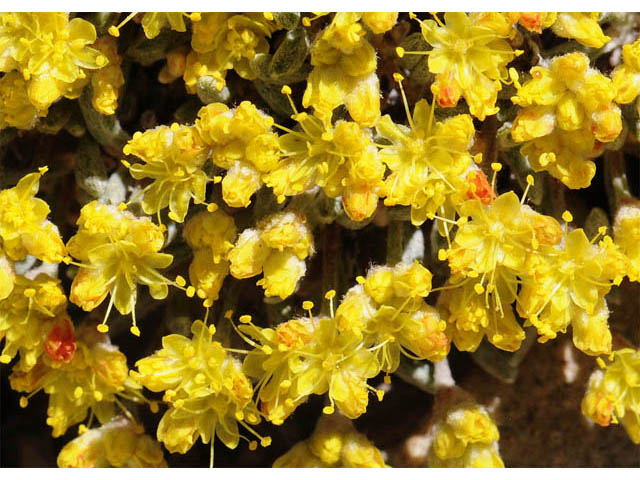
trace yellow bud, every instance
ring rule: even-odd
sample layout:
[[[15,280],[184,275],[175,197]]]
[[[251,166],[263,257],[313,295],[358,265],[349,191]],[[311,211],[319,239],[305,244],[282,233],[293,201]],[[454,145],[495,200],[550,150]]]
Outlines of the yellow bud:
[[[271,437],[267,436],[267,437],[262,438],[260,442],[261,446],[266,448],[267,447],[271,445],[272,441]]]
[[[135,336],[139,337],[141,333],[138,327],[134,325],[130,327],[130,332]]]
[[[257,441],[254,440],[254,441],[249,442],[249,450],[253,451],[257,449],[258,445]]]
[[[252,319],[251,315],[243,315],[239,317],[239,321],[246,324],[251,323]]]
[[[502,170],[502,164],[501,164],[497,162],[493,162],[492,164],[491,162],[491,167],[493,171],[498,172]]]
[[[175,280],[176,284],[177,284],[181,287],[184,287],[186,284],[186,280],[181,275],[177,275]]]
[[[11,361],[11,357],[9,355],[5,354],[1,355],[0,356],[0,363],[7,364]]]
[[[103,395],[100,391],[96,390],[93,393],[94,398],[97,402],[101,402],[103,399]]]
[[[302,308],[305,310],[312,310],[314,307],[314,303],[311,301],[304,301],[302,305]]]
[[[21,408],[26,408],[28,405],[28,400],[26,397],[22,396],[19,400],[19,404]]]
[[[157,402],[153,401],[149,403],[149,406],[152,413],[156,413],[159,411],[159,407]]]
[[[441,261],[447,260],[448,256],[447,250],[441,248],[438,252],[438,259]]]
[[[403,58],[405,54],[405,49],[401,47],[397,47],[396,50],[396,54],[397,54],[399,58]]]
[[[334,298],[336,294],[336,291],[332,289],[333,290],[329,290],[325,295],[325,299],[330,300]]]
[[[195,295],[195,291],[196,291],[194,287],[193,286],[189,286],[186,290],[186,293],[187,297],[191,298]]]
[[[533,186],[534,184],[534,179],[532,175],[527,175],[526,180],[527,184]]]
[[[474,285],[474,289],[477,294],[481,294],[484,293],[485,290],[482,284],[480,283],[478,283]]]
[[[302,21],[303,26],[308,27],[310,27],[311,23],[309,17],[304,17],[303,16]]]
[[[290,95],[292,94],[292,90],[291,89],[288,85],[284,85],[281,90],[281,93],[285,95]]]
[[[331,406],[325,406],[323,409],[323,413],[329,415],[334,413],[335,409],[334,407],[330,405]]]
[[[396,72],[393,75],[394,80],[399,83],[403,81],[401,80],[404,80],[404,78],[401,74]]]
[[[114,25],[113,25],[109,27],[108,32],[111,36],[118,38],[120,35],[118,27]]]
[[[74,396],[76,399],[80,399],[83,395],[84,391],[82,387],[81,386],[77,386],[74,391]]]

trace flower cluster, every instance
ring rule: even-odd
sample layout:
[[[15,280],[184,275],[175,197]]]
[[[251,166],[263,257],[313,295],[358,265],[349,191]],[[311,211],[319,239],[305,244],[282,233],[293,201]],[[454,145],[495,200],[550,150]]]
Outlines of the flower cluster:
[[[63,96],[72,99],[78,97],[89,80],[89,73],[108,64],[108,57],[96,49],[89,46],[96,41],[96,30],[93,24],[81,18],[70,19],[67,13],[3,13],[0,17],[0,72],[6,73],[0,80],[0,128],[11,126],[23,129],[31,129],[38,118],[46,116],[50,106]]]
[[[357,432],[350,422],[343,417],[338,415],[321,417],[311,437],[296,444],[287,452],[276,460],[273,465],[274,468],[376,468],[387,467],[379,450],[363,435]]]
[[[133,373],[133,378],[151,391],[164,393],[164,400],[169,406],[158,425],[158,438],[170,452],[186,453],[199,438],[205,443],[213,443],[216,436],[229,448],[235,448],[244,436],[239,433],[239,425],[258,437],[264,448],[271,443],[271,438],[259,436],[250,425],[259,424],[260,418],[252,402],[253,390],[252,384],[242,370],[241,363],[229,354],[220,342],[212,340],[216,328],[197,319],[192,326],[192,339],[176,334],[163,337],[162,349],[136,363],[138,371]],[[250,448],[255,449],[257,445],[255,441],[250,441]]]
[[[335,15],[331,23],[320,33],[311,50],[311,64],[314,68],[308,78],[303,100],[304,108],[312,106],[321,119],[329,120],[334,109],[344,104],[354,120],[364,126],[372,126],[380,115],[379,80],[375,73],[377,64],[375,49],[367,39],[366,25],[373,34],[381,34],[391,29],[395,23],[397,13],[362,14],[353,12],[343,12]]]
[[[585,416],[601,426],[605,427],[611,424],[621,423],[634,443],[640,444],[640,351],[629,348],[613,351],[611,363],[607,364],[599,357],[598,362],[600,368],[592,373],[582,405],[582,411]]]
[[[231,207],[240,208],[248,207],[255,192],[263,186],[263,176],[273,170],[278,163],[279,151],[277,135],[272,132],[273,118],[260,111],[250,102],[244,101],[233,110],[223,104],[219,103],[208,104],[199,111],[195,126],[202,139],[212,149],[211,158],[215,166],[226,170],[222,185],[222,195],[225,202]]]
[[[192,248],[194,257],[189,267],[189,277],[198,297],[205,300],[208,306],[218,299],[224,279],[229,274],[229,262],[227,257],[230,251],[234,246],[234,242],[236,235],[236,228],[233,218],[220,210],[212,212],[205,211],[193,216],[185,225],[183,235],[188,245]]]
[[[69,241],[67,247],[71,255],[83,262],[74,278],[69,299],[86,311],[93,311],[110,294],[109,306],[105,315],[104,322],[98,327],[101,332],[109,331],[106,322],[113,304],[122,315],[131,313],[133,317],[132,333],[138,336],[140,332],[135,320],[135,305],[137,297],[137,287],[139,283],[147,286],[152,297],[156,299],[167,298],[169,281],[156,270],[168,267],[173,259],[172,255],[159,252],[165,241],[163,229],[151,222],[149,218],[139,218],[117,207],[93,201],[82,208],[78,222],[79,230]]]
[[[198,22],[194,23],[191,44],[192,50],[186,58],[186,63],[183,77],[187,90],[191,93],[195,93],[198,79],[205,76],[213,78],[216,82],[216,88],[221,90],[225,84],[225,78],[228,70],[233,70],[241,77],[251,80],[257,78],[250,65],[251,60],[258,54],[268,52],[269,48],[268,39],[277,27],[273,22],[268,20],[266,15],[259,13],[236,14],[230,13],[204,13]]]
[[[90,423],[94,416],[103,424],[116,415],[116,406],[122,406],[118,396],[141,402],[140,387],[129,377],[126,358],[110,341],[108,337],[88,325],[84,325],[75,332],[75,351],[70,360],[51,358],[49,354],[41,356],[36,364],[28,372],[16,369],[10,377],[11,387],[16,391],[29,393],[27,397],[21,397],[21,407],[27,407],[29,398],[42,390],[49,395],[49,403],[47,424],[53,428],[52,436],[57,437],[63,435],[73,425],[83,421],[91,411]]]
[[[360,278],[360,283],[348,290],[336,311],[336,322],[341,333],[350,333],[375,352],[382,371],[391,373],[398,369],[401,354],[421,360],[439,361],[445,358],[449,351],[450,342],[444,331],[447,323],[440,319],[440,313],[424,301],[431,291],[431,272],[417,262],[411,265],[398,264],[393,268],[386,266],[372,267],[365,278]]]
[[[440,468],[481,467],[496,468],[505,467],[500,456],[497,443],[500,436],[497,427],[484,408],[475,404],[460,404],[449,410],[444,419],[435,425],[433,442],[429,451],[429,463],[431,467]]]
[[[437,77],[431,88],[434,97],[441,107],[455,107],[462,96],[466,100],[470,114],[481,120],[498,112],[496,104],[497,96],[502,84],[508,81],[507,65],[522,51],[514,51],[507,40],[512,34],[511,23],[507,17],[500,14],[488,15],[480,13],[468,15],[460,12],[445,13],[443,22],[434,14],[434,20],[419,21],[423,38],[432,49],[427,52],[406,52],[401,48],[398,54],[414,53],[427,54],[429,71]]]
[[[67,300],[59,280],[43,273],[32,279],[17,274],[13,289],[9,296],[0,302],[0,339],[4,339],[5,343],[0,362],[9,364],[19,351],[21,360],[18,369],[26,371],[30,370],[45,351],[51,359],[64,362],[74,355],[75,345],[73,337],[73,328],[65,312]],[[54,333],[56,329],[63,334]]]
[[[377,391],[367,384],[367,380],[377,375],[381,370],[375,354],[363,346],[362,342],[354,335],[339,332],[335,319],[326,316],[314,317],[309,314],[308,318],[296,318],[280,324],[274,329],[255,326],[251,321],[251,317],[241,317],[240,321],[248,324],[239,326],[241,332],[249,336],[246,341],[256,346],[245,358],[243,369],[249,376],[258,378],[257,397],[261,413],[274,425],[281,425],[290,414],[312,394],[319,395],[328,394],[330,405],[323,408],[324,414],[334,413],[336,407],[348,418],[356,418],[366,412],[369,390],[375,391],[380,400],[384,392]]]
[[[347,12],[331,13],[229,12],[225,13],[131,12],[127,13],[3,13],[0,22],[0,362],[12,368],[10,387],[23,393],[21,408],[41,389],[50,396],[46,421],[57,438],[85,419],[58,457],[59,466],[166,466],[161,449],[185,455],[199,441],[209,445],[212,466],[216,439],[232,450],[246,439],[249,451],[272,443],[254,427],[265,419],[281,438],[299,438],[288,429],[302,413],[320,418],[308,439],[280,448],[274,467],[382,467],[400,462],[398,452],[383,453],[356,430],[374,400],[399,391],[393,375],[437,397],[422,434],[422,463],[437,467],[501,467],[498,429],[487,411],[456,386],[461,358],[474,357],[478,369],[512,382],[525,355],[540,355],[546,347],[529,348],[533,336],[542,344],[569,331],[580,354],[610,356],[591,377],[581,410],[599,425],[622,422],[634,443],[640,442],[639,364],[634,325],[622,316],[640,278],[640,202],[636,186],[640,117],[640,41],[632,37],[640,25],[638,15],[570,12],[446,13]],[[154,436],[144,434],[140,403],[158,414]],[[131,338],[111,314],[114,306],[121,315],[132,315]],[[134,371],[129,371],[127,355],[138,352]],[[144,387],[158,400],[145,399]]]
[[[256,284],[262,286],[267,297],[276,296],[285,299],[293,293],[299,281],[306,273],[306,266],[305,259],[314,254],[313,236],[304,216],[291,211],[274,214],[263,219],[255,228],[246,229],[239,235],[233,248],[229,251],[230,273],[236,278],[240,279],[253,277],[263,273],[263,277]]]
[[[549,68],[538,66],[531,70],[532,78],[522,85],[517,84],[518,94],[512,98],[513,103],[523,107],[514,121],[511,135],[517,142],[530,142],[522,148],[522,154],[527,156],[536,171],[547,170],[555,177],[571,188],[582,188],[589,185],[595,173],[595,164],[588,159],[596,156],[599,144],[614,141],[622,130],[621,111],[613,101],[616,95],[616,90],[611,80],[589,66],[589,59],[584,53],[571,53],[554,59]],[[583,143],[583,147],[578,150],[579,156],[571,146]]]
[[[87,431],[65,445],[58,455],[57,465],[62,468],[102,468],[106,467],[157,468],[167,466],[160,446],[148,435],[144,434],[144,430],[141,425],[136,424],[124,417],[117,417],[103,425]]]

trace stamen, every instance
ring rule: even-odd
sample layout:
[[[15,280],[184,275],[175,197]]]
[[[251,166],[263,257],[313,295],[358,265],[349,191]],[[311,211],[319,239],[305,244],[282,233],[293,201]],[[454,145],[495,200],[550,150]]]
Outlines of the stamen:
[[[408,122],[412,130],[415,130],[415,127],[405,92],[401,81],[405,78],[401,74],[397,72],[393,74],[394,81],[398,82],[406,114]]]
[[[132,12],[117,26],[113,25],[109,27],[108,32],[108,33],[114,37],[119,38],[120,34],[119,30],[134,17],[139,12]]]
[[[521,205],[525,204],[524,203],[530,187],[534,185],[534,179],[532,175],[527,175],[526,179],[527,185],[521,199]]]

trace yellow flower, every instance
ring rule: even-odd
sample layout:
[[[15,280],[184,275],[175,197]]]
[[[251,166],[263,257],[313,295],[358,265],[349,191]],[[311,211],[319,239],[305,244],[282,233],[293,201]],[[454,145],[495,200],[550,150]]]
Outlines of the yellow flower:
[[[120,468],[124,467],[137,468],[162,468],[167,467],[160,445],[148,435],[144,434],[144,427],[120,416],[97,428],[92,429],[72,440],[64,446],[58,455],[57,464],[59,468],[98,468],[113,467]]]
[[[312,106],[318,117],[330,122],[332,111],[343,103],[354,120],[364,126],[372,126],[380,114],[380,102],[379,81],[375,72],[377,64],[375,50],[366,38],[366,30],[359,22],[363,14],[352,12],[337,12],[330,25],[321,31],[311,49],[311,64],[314,68],[307,80],[307,86],[303,98],[303,104],[305,108]]]
[[[67,300],[59,280],[40,273],[33,281],[21,275],[15,277],[13,290],[5,299],[0,301],[0,340],[4,339],[5,343],[0,358],[0,362],[9,363],[19,351],[21,356],[20,369],[28,370],[33,367],[45,348],[47,325],[47,321],[61,314],[65,309]]]
[[[266,296],[278,296],[284,299],[291,295],[294,291],[298,282],[306,273],[306,266],[305,259],[314,254],[313,239],[312,234],[304,216],[293,212],[279,212],[271,215],[263,219],[255,229],[246,229],[239,236],[234,248],[228,253],[231,274],[236,278],[249,278],[264,272],[264,277],[256,283],[264,288]]]
[[[124,78],[121,67],[122,58],[118,53],[116,41],[110,37],[101,37],[94,44],[95,48],[102,52],[109,62],[106,67],[102,68],[91,75],[92,94],[92,105],[98,112],[104,115],[114,115],[117,108],[120,88],[124,85]]]
[[[593,144],[592,135],[598,142],[610,142],[616,139],[622,129],[621,111],[613,102],[616,90],[611,80],[589,66],[589,59],[585,54],[576,52],[553,59],[550,68],[534,67],[531,71],[533,78],[520,86],[517,82],[518,94],[511,99],[514,103],[525,108],[518,114],[513,124],[512,137],[519,142],[528,141],[550,135],[558,129],[567,132],[575,132],[586,145]]]
[[[622,58],[623,62],[616,67],[612,73],[612,81],[616,91],[615,102],[622,104],[630,103],[640,95],[640,39],[631,44],[624,45],[622,48]]]
[[[448,250],[447,257],[453,274],[474,278],[482,276],[478,284],[483,285],[487,282],[487,290],[491,291],[497,280],[508,280],[509,273],[521,273],[525,268],[528,254],[542,245],[554,245],[560,241],[562,232],[559,224],[554,219],[541,215],[522,203],[514,192],[510,191],[499,196],[488,205],[477,199],[468,200],[458,208],[462,218],[472,217],[458,228],[452,245]],[[498,267],[503,267],[502,271],[497,271]]]
[[[482,467],[497,468],[503,468],[504,464],[500,456],[498,449],[499,432],[496,426],[484,408],[474,404],[462,404],[450,409],[445,418],[435,426],[435,435],[428,454],[429,466],[433,468],[453,467],[458,468],[478,468]]]
[[[408,126],[395,124],[387,114],[376,122],[376,132],[391,144],[380,149],[379,158],[392,170],[384,182],[385,205],[404,205],[411,206],[411,220],[414,225],[420,225],[428,218],[433,218],[439,210],[442,216],[445,206],[452,195],[465,192],[467,183],[463,179],[463,174],[470,166],[472,157],[469,152],[475,132],[470,115],[458,115],[439,122],[434,122],[433,111],[423,98],[416,103],[412,116],[407,109]]]
[[[64,363],[52,361],[46,356],[42,356],[34,367],[27,372],[15,369],[10,378],[11,388],[17,391],[29,393],[28,398],[43,389],[49,396],[49,402],[47,424],[53,428],[52,436],[57,437],[63,435],[69,427],[84,420],[91,411],[101,423],[109,422],[116,412],[115,405],[118,395],[122,394],[128,398],[140,400],[139,386],[128,377],[128,370],[125,355],[111,344],[107,336],[99,333],[92,326],[84,325],[77,330],[77,349],[71,361]],[[20,405],[27,406],[27,400],[23,397]]]
[[[276,329],[258,327],[252,324],[239,326],[241,330],[257,342],[250,341],[255,347],[245,358],[243,369],[250,376],[259,379],[258,398],[261,412],[272,423],[279,425],[311,394],[320,395],[327,393],[331,404],[323,409],[326,414],[334,413],[334,404],[348,418],[356,418],[366,412],[369,390],[376,391],[365,382],[381,372],[375,354],[365,348],[358,338],[348,333],[340,333],[333,319],[326,317],[311,317],[296,319],[280,324]]]
[[[472,279],[462,283],[460,277],[453,277],[446,286],[447,290],[443,291],[438,301],[439,310],[449,323],[446,332],[459,350],[472,352],[477,349],[485,335],[490,343],[500,349],[512,352],[518,350],[525,337],[524,331],[515,318],[511,304],[515,297],[505,280],[498,279],[492,292],[478,294]],[[515,278],[509,278],[510,282],[515,283]]]
[[[46,167],[40,169],[40,173],[29,174],[22,178],[15,187],[0,191],[0,243],[6,256],[13,261],[23,260],[29,254],[47,263],[60,263],[66,256],[66,251],[57,229],[47,218],[50,211],[49,207],[45,201],[35,197],[38,190],[41,176],[47,171]]]
[[[606,364],[598,358],[601,369],[595,370],[591,375],[585,396],[582,402],[582,411],[585,416],[602,426],[608,426],[612,423],[622,423],[630,438],[635,444],[640,444],[640,351],[629,348],[613,351],[612,363]]]
[[[249,424],[257,424],[260,420],[255,406],[252,402],[253,390],[251,382],[242,372],[240,362],[231,356],[219,342],[212,340],[216,329],[197,319],[192,326],[192,339],[174,333],[162,338],[162,349],[136,363],[139,372],[134,372],[134,378],[144,386],[154,392],[164,391],[164,400],[170,406],[159,423],[157,437],[171,453],[186,453],[200,437],[203,443],[212,443],[216,435],[228,448],[235,448],[242,437],[239,432],[238,423],[261,440],[262,446],[269,446],[271,439],[267,437],[260,437]],[[255,442],[250,442],[250,448],[255,448]]]
[[[284,129],[288,132],[278,138],[283,159],[276,168],[265,176],[265,183],[272,188],[279,201],[284,201],[285,197],[300,194],[317,186],[322,187],[327,196],[334,198],[341,196],[345,211],[351,219],[358,221],[368,218],[375,212],[382,185],[385,168],[380,159],[369,130],[361,127],[357,123],[339,120],[333,126],[329,119],[321,119],[315,111],[313,116],[303,112],[292,115],[293,119],[298,122],[299,130]]]
[[[441,322],[438,312],[423,301],[431,289],[431,274],[428,269],[416,262],[410,265],[400,263],[393,268],[382,266],[370,269],[363,284],[352,287],[347,293],[336,311],[336,321],[339,331],[357,336],[375,353],[382,370],[388,373],[394,372],[398,368],[401,352],[413,359],[440,361],[449,353],[450,343],[444,332],[446,322]]]
[[[233,242],[236,236],[236,228],[233,218],[220,210],[214,212],[202,212],[192,217],[185,225],[183,232],[183,236],[194,252],[194,258],[189,268],[189,276],[199,298],[206,299],[211,303],[217,299],[224,279],[229,272],[229,262],[226,255],[234,247]]]
[[[173,259],[172,255],[159,252],[165,241],[163,229],[152,223],[150,219],[145,217],[139,218],[128,212],[94,201],[82,207],[78,222],[78,231],[69,241],[67,246],[71,255],[83,262],[73,281],[69,299],[87,311],[95,309],[110,292],[111,297],[103,325],[105,324],[112,305],[123,315],[134,313],[132,333],[139,334],[136,324],[134,307],[136,302],[138,283],[148,285],[151,296],[156,299],[165,299],[168,293],[168,285],[173,284],[159,273],[156,269],[169,267]],[[101,326],[102,332],[107,330]]]
[[[189,72],[191,83],[197,82],[198,76],[211,75],[219,81],[221,89],[224,85],[224,79],[227,70],[234,69],[243,79],[254,80],[256,76],[250,65],[255,55],[269,52],[269,44],[267,39],[277,28],[274,22],[267,21],[262,13],[235,14],[231,13],[204,13],[199,21],[194,23],[191,43],[194,53],[190,62],[207,66],[203,71],[199,68]],[[188,82],[188,75],[185,71],[185,82]]]
[[[238,208],[250,206],[252,196],[263,184],[263,175],[267,174],[277,166],[279,155],[278,137],[272,130],[273,118],[258,110],[251,102],[243,101],[237,108],[230,110],[225,104],[213,103],[204,107],[199,111],[195,126],[204,142],[211,150],[211,157],[215,166],[228,170],[222,182],[222,197],[229,206]]]
[[[143,133],[137,131],[122,151],[127,155],[133,154],[145,163],[130,164],[123,162],[135,179],[152,178],[153,182],[143,189],[142,206],[146,214],[154,214],[168,206],[170,218],[179,223],[183,222],[192,199],[197,203],[205,203],[206,185],[209,180],[202,168],[211,150],[204,143],[194,126],[182,126],[174,123],[171,127],[161,126]]]
[[[77,99],[88,79],[86,70],[94,70],[105,66],[108,62],[107,58],[97,50],[89,47],[96,39],[96,28],[89,22],[78,17],[69,21],[68,13],[5,13],[0,16],[0,49],[3,53],[0,63],[0,72],[19,71],[28,82],[27,91],[31,103],[36,109],[44,111],[54,102],[62,96]]]
[[[14,127],[19,129],[26,130],[33,128],[39,118],[47,115],[48,109],[39,109],[32,105],[29,99],[27,89],[27,82],[19,72],[8,72],[0,80],[0,130],[9,127]]]
[[[556,21],[552,24],[552,31],[557,35],[561,37],[573,39],[584,45],[595,48],[600,48],[611,39],[604,34],[598,22],[601,13],[569,12],[558,12]]]
[[[603,152],[602,144],[596,141],[591,131],[587,128],[574,131],[567,131],[556,129],[550,134],[529,141],[521,148],[521,152],[528,160],[534,171],[546,171],[552,176],[558,179],[569,188],[575,189],[588,187],[596,172],[596,166],[592,159],[599,156]]]
[[[506,40],[512,33],[504,31],[504,22],[488,22],[484,14],[471,14],[447,12],[444,16],[444,24],[434,15],[435,20],[420,21],[423,39],[434,48],[427,53],[429,71],[436,75],[436,80],[430,88],[440,107],[455,107],[461,95],[468,103],[470,114],[481,120],[498,112],[499,108],[495,105],[498,93],[501,89],[501,83],[509,80],[506,66],[517,55]]]
[[[515,319],[510,305],[515,300],[520,278],[528,272],[531,255],[541,246],[554,245],[560,241],[562,232],[559,224],[552,218],[541,215],[524,205],[512,191],[499,196],[487,205],[480,199],[468,200],[459,207],[459,213],[465,221],[459,226],[451,247],[444,252],[454,277],[443,294],[441,301],[448,311],[449,331],[457,347],[464,350],[474,351],[486,333],[489,341],[499,348],[511,351],[517,350],[524,337],[524,332]]]
[[[391,30],[397,21],[398,16],[398,12],[364,12],[362,15],[362,22],[375,34],[381,34]]]
[[[320,417],[312,436],[296,444],[286,453],[274,461],[273,468],[374,468],[389,467],[385,463],[381,453],[365,436],[359,433],[347,419],[339,415]]]
[[[574,344],[581,350],[590,355],[608,354],[611,349],[611,334],[607,323],[608,311],[604,298],[614,284],[619,284],[626,271],[625,259],[607,235],[598,245],[594,244],[597,237],[590,242],[582,229],[576,229],[567,234],[563,246],[545,247],[541,248],[540,253],[531,264],[531,278],[524,278],[522,288],[518,295],[518,313],[537,328],[543,342],[556,337],[558,331],[564,332],[569,325],[573,325]]]
[[[640,281],[640,208],[636,205],[625,205],[620,208],[616,214],[613,230],[616,243],[629,260],[627,275],[630,281],[636,282]]]

